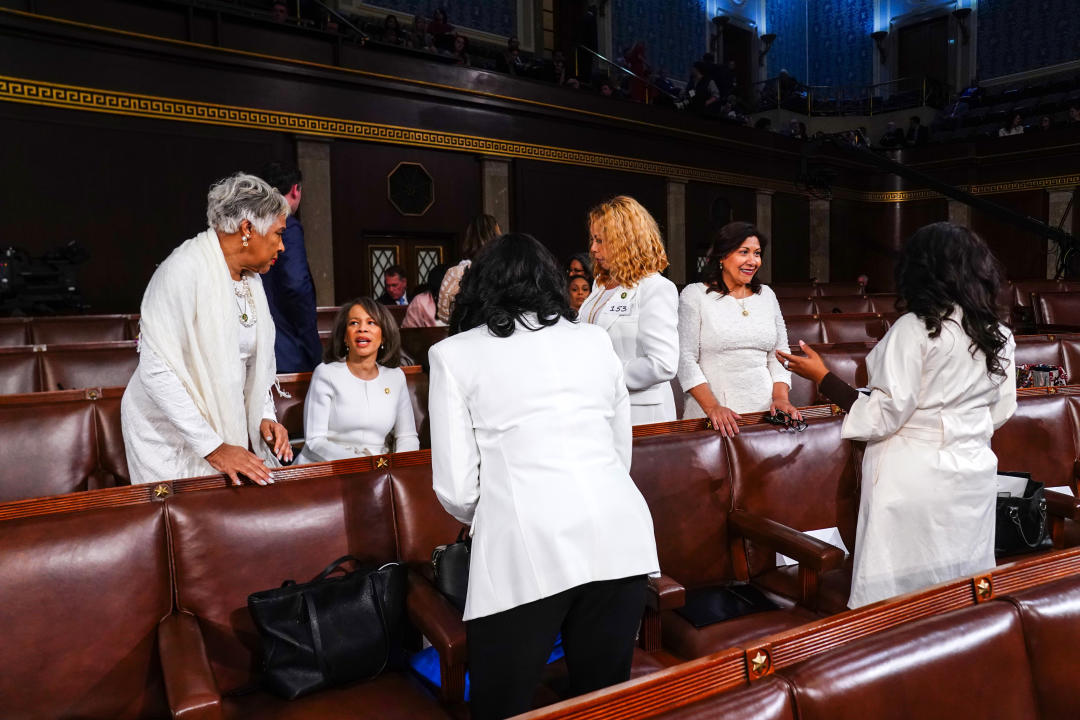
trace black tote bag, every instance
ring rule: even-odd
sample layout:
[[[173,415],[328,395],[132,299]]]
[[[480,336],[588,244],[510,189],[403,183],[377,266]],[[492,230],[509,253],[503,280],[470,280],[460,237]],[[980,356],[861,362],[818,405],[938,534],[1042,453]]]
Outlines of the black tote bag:
[[[360,568],[356,557],[342,556],[309,582],[300,584],[288,579],[281,587],[254,593],[248,597],[248,607],[261,639],[262,683],[267,690],[286,699],[293,699],[320,689],[375,677],[385,669],[396,646],[404,607],[406,569],[398,563],[390,563],[378,568]],[[333,574],[350,560],[358,569],[339,575]]]

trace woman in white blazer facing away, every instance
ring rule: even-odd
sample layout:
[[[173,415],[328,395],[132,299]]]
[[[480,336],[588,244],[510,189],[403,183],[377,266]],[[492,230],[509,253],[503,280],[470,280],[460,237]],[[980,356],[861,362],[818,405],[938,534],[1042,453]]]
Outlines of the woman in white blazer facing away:
[[[579,318],[606,329],[622,365],[630,396],[632,425],[672,421],[676,419],[674,396],[670,384],[678,369],[679,353],[678,320],[678,292],[673,283],[660,275],[668,263],[657,223],[644,207],[630,196],[618,196],[593,208],[589,213],[590,249],[596,274],[593,291],[579,310]]]
[[[508,717],[526,711],[558,633],[562,634],[573,693],[585,693],[628,679],[636,634],[644,608],[648,574],[659,571],[650,510],[629,476],[631,449],[630,405],[622,365],[602,329],[576,321],[568,303],[565,278],[551,254],[531,236],[510,233],[482,248],[463,280],[451,321],[451,336],[430,348],[430,408],[434,489],[445,510],[472,529],[471,565],[465,612],[471,681],[472,718],[479,720]]]

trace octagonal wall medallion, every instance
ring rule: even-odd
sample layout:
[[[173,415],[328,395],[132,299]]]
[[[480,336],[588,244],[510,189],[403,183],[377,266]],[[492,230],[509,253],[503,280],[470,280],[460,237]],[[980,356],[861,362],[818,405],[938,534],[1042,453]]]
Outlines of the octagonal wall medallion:
[[[408,162],[401,162],[387,175],[388,195],[389,201],[400,214],[407,216],[423,216],[434,203],[434,182],[429,172],[420,163]]]

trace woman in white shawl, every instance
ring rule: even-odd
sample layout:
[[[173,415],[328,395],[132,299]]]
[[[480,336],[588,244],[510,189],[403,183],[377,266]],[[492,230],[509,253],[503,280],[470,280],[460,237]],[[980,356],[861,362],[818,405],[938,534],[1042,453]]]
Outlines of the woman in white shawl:
[[[122,428],[131,479],[134,484],[224,472],[238,486],[243,476],[260,485],[272,482],[267,467],[277,467],[279,459],[292,460],[286,429],[277,422],[270,390],[276,381],[275,331],[259,275],[268,271],[283,248],[282,236],[290,206],[276,190],[255,176],[238,173],[213,185],[208,193],[208,229],[177,247],[153,274],[141,306],[138,368],[125,391],[122,403]]]
[[[777,351],[776,355],[794,373],[817,382],[822,392],[848,413],[842,427],[843,438],[867,441],[862,465],[860,502],[849,607],[857,607],[995,567],[994,545],[997,459],[990,447],[991,434],[1016,411],[1014,337],[998,320],[995,307],[1000,275],[996,260],[981,239],[966,228],[943,222],[922,227],[906,243],[896,271],[899,309],[904,313],[866,358],[871,393],[862,395],[829,372],[818,354],[801,342],[805,357]]]

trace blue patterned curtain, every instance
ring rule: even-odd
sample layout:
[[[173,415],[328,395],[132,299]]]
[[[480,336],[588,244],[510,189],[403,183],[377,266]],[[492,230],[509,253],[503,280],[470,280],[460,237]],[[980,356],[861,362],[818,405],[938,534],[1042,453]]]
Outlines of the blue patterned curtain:
[[[662,69],[667,76],[682,80],[689,76],[690,66],[706,52],[705,28],[708,19],[704,0],[612,0],[614,60],[621,59],[624,51],[640,41],[646,42],[647,60],[655,72]]]
[[[1076,0],[979,0],[977,8],[977,30],[978,76],[982,80],[1080,59],[1080,3]]]

